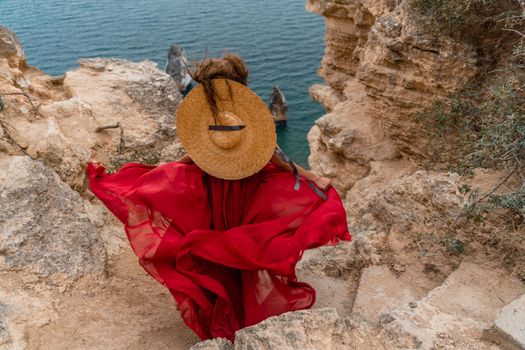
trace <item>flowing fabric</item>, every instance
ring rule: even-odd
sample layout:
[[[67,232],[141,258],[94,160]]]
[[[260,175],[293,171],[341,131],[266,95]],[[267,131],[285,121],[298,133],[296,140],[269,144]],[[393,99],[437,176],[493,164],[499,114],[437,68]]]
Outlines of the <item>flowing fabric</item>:
[[[292,173],[278,168],[270,162],[258,173],[240,180],[223,180],[207,174],[196,165],[173,162],[157,166],[129,162],[112,174],[107,174],[103,165],[89,162],[87,168],[90,189],[123,224],[134,254],[139,258],[140,265],[155,279],[169,289],[186,324],[202,339],[221,337],[234,340],[235,330],[255,324],[269,317],[290,311],[310,308],[315,300],[315,290],[308,284],[298,281],[294,268],[305,250],[327,244],[335,244],[340,240],[350,240],[345,213],[340,197],[333,187],[326,190],[326,199],[320,198],[302,177],[299,190],[294,190],[295,179]]]

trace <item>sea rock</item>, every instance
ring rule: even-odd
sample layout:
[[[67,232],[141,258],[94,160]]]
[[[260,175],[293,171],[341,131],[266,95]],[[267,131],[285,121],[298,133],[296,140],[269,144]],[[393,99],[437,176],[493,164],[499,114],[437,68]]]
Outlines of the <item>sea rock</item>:
[[[192,79],[190,75],[185,68],[187,66],[187,62],[186,58],[184,54],[184,49],[174,43],[170,48],[167,59],[166,68],[166,73],[170,75],[175,81],[178,87],[181,92],[186,90],[192,81]]]
[[[269,109],[271,112],[277,125],[285,124],[287,120],[288,104],[283,93],[277,84],[273,88],[272,94],[269,99]]]
[[[40,276],[47,276],[53,274],[62,274],[66,276],[79,276],[89,273],[101,273],[104,269],[106,256],[96,228],[92,225],[84,210],[81,196],[58,178],[56,173],[39,161],[35,161],[26,156],[12,156],[0,159],[0,270],[19,270],[30,271]]]

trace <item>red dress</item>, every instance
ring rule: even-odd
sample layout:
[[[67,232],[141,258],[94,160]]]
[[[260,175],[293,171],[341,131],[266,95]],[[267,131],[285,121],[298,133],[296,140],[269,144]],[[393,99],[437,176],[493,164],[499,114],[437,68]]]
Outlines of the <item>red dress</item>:
[[[295,267],[305,249],[336,243],[340,240],[350,240],[345,211],[338,193],[332,187],[325,191],[325,200],[316,194],[302,177],[300,189],[294,190],[295,179],[292,173],[278,168],[270,162],[258,173],[240,180],[223,180],[207,174],[196,165],[173,162],[157,166],[129,162],[112,174],[107,174],[103,166],[89,162],[87,168],[90,189],[124,225],[129,242],[142,267],[154,278],[169,289],[186,324],[202,339],[221,337],[233,340],[235,330],[255,324],[269,317],[289,311],[310,308],[315,300],[315,291],[310,285],[296,280]]]

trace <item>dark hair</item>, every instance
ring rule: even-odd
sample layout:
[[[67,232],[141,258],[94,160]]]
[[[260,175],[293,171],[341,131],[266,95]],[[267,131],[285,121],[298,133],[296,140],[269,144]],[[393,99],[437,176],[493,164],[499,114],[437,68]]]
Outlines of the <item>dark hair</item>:
[[[239,56],[233,53],[229,53],[219,58],[205,58],[201,63],[194,63],[195,69],[189,71],[189,73],[195,82],[202,84],[206,97],[211,109],[214,118],[217,118],[218,114],[218,109],[217,102],[220,98],[215,90],[211,80],[220,78],[233,80],[247,86],[249,72],[245,61]],[[232,94],[231,88],[228,84],[230,98]]]

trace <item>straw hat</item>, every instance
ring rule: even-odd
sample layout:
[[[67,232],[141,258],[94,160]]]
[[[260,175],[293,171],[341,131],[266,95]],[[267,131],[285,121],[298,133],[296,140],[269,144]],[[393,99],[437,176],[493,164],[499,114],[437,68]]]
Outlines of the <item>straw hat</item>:
[[[276,130],[274,121],[271,113],[262,100],[248,87],[235,81],[227,79],[213,79],[212,83],[218,95],[217,101],[218,117],[216,122],[206,98],[203,86],[199,84],[191,90],[181,103],[176,112],[176,124],[177,134],[183,147],[195,163],[208,174],[219,178],[233,180],[247,177],[261,170],[270,161],[276,146]],[[228,84],[231,88],[231,99],[230,94]]]

